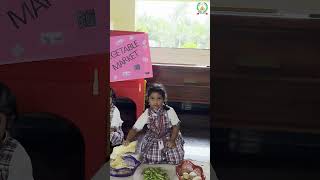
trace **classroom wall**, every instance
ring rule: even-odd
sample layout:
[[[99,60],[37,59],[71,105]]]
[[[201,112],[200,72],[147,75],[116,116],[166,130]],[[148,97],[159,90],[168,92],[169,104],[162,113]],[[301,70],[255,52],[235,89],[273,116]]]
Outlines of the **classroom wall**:
[[[135,0],[111,0],[110,3],[110,15],[111,29],[114,30],[121,30],[134,31],[135,29]]]

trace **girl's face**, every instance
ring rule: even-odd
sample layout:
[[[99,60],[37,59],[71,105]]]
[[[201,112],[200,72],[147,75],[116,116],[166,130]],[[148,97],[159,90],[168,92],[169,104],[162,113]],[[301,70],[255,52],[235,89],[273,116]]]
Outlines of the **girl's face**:
[[[162,96],[157,92],[152,92],[149,97],[148,99],[149,103],[151,109],[156,110],[157,110],[163,106],[164,100]]]

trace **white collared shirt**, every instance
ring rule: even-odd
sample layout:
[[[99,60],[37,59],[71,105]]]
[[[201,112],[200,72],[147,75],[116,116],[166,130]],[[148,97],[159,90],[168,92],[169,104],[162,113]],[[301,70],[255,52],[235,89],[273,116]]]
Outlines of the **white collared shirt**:
[[[8,180],[33,180],[33,175],[32,164],[29,156],[23,147],[20,143],[18,143],[16,148],[12,155],[12,159],[11,159],[9,167],[9,173]]]
[[[112,117],[111,122],[110,121],[111,128],[115,128],[122,127],[123,122],[120,115],[120,112],[116,106],[115,105]]]
[[[143,129],[143,128],[148,122],[149,117],[148,116],[148,110],[147,108],[141,116],[140,116],[136,122],[133,127],[134,129],[139,131]],[[170,121],[173,126],[178,124],[180,121],[174,109],[170,107],[169,108],[171,109],[167,110],[168,117]]]

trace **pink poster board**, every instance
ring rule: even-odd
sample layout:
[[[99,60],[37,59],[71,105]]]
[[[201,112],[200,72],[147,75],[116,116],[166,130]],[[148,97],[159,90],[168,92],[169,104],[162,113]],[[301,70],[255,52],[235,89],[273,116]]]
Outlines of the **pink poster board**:
[[[153,77],[152,64],[150,56],[150,51],[148,39],[148,35],[146,33],[140,32],[113,31],[111,30],[110,43],[110,82],[130,80],[148,78]]]
[[[103,53],[107,52],[106,33],[109,26],[108,8],[107,1],[95,0],[86,1],[82,0],[75,1],[71,0],[56,1],[52,0],[4,0],[0,2],[0,49],[0,64],[8,64],[35,61],[92,54]]]

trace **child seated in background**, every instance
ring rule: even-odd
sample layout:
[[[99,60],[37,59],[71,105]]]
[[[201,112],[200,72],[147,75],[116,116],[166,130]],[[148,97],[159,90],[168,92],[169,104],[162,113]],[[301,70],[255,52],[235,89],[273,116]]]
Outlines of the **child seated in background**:
[[[33,173],[31,161],[29,156],[22,145],[15,139],[11,137],[10,133],[7,131],[12,127],[10,127],[13,123],[17,116],[16,108],[16,99],[8,87],[1,83],[0,84],[0,180],[33,180]]]
[[[121,145],[123,141],[124,135],[122,128],[123,121],[122,121],[120,116],[120,112],[116,106],[114,105],[116,100],[116,96],[114,91],[111,87],[110,92],[110,138],[111,146],[114,146]]]
[[[152,84],[147,91],[147,96],[148,108],[144,112],[138,119],[129,133],[126,139],[123,143],[126,147],[135,137],[139,131],[143,129],[146,124],[147,126],[146,133],[142,140],[141,145],[141,154],[143,163],[154,164],[164,163],[173,164],[179,164],[184,158],[184,141],[181,134],[179,129],[179,125],[180,121],[174,109],[166,105],[167,99],[167,94],[162,84]]]

